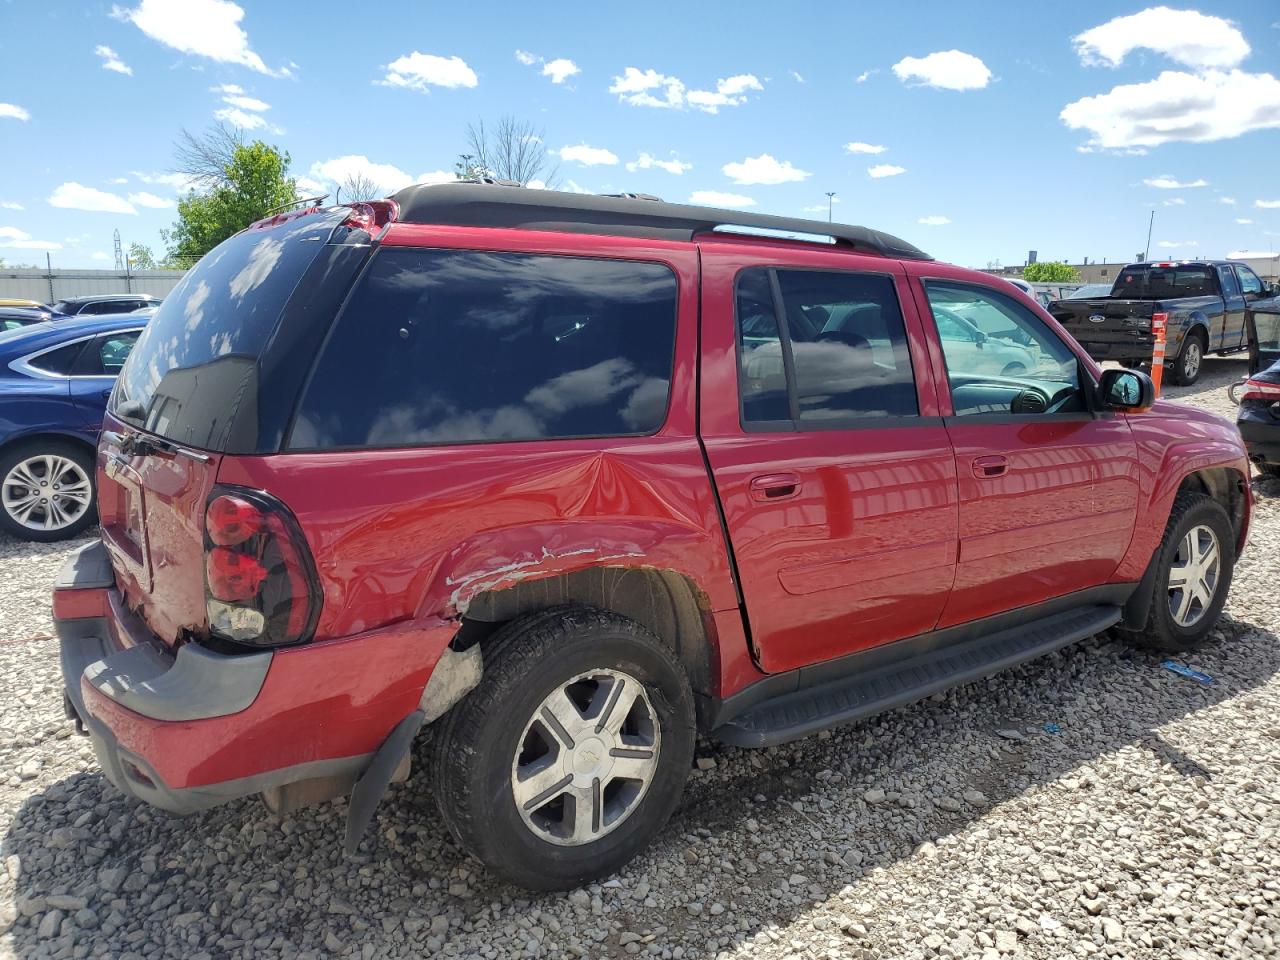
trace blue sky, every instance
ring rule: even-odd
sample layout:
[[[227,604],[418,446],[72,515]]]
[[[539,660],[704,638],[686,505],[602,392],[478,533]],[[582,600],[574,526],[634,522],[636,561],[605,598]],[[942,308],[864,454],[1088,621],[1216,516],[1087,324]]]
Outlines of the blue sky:
[[[836,191],[835,218],[895,232],[942,259],[973,266],[1021,262],[1031,248],[1043,259],[1127,259],[1144,246],[1149,211],[1156,210],[1153,256],[1211,256],[1276,249],[1280,236],[1280,9],[1275,0],[1237,0],[1171,8],[1133,3],[688,3],[614,7],[599,2],[480,8],[450,3],[233,3],[226,0],[124,0],[120,3],[1,0],[0,10],[0,258],[67,267],[110,266],[112,230],[161,251],[159,229],[172,223],[182,179],[173,176],[173,142],[180,129],[203,130],[218,114],[289,151],[305,193],[361,168],[388,189],[451,171],[471,121],[511,114],[543,127],[564,187],[595,192],[638,191],[677,201],[725,202],[758,212],[826,217],[826,191]]]

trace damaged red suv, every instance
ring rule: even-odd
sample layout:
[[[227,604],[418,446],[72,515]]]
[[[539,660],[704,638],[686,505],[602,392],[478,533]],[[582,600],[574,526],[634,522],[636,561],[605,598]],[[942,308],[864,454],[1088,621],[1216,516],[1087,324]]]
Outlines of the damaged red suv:
[[[1245,451],[1231,422],[1154,398],[1142,372],[1100,369],[1042,309],[997,278],[937,263],[907,243],[871,229],[665,204],[643,196],[588,197],[478,183],[411,187],[383,202],[290,212],[253,225],[208,254],[164,303],[134,348],[113,393],[97,456],[102,539],[72,558],[53,595],[69,712],[89,735],[106,776],[125,793],[179,814],[259,793],[273,811],[349,795],[347,848],[358,845],[389,783],[408,778],[412,742],[426,730],[434,760],[422,775],[457,841],[500,875],[531,888],[566,888],[618,869],[650,841],[677,805],[699,732],[746,748],[773,745],[923,698],[1116,626],[1156,649],[1186,649],[1204,640],[1221,612],[1252,507]]]

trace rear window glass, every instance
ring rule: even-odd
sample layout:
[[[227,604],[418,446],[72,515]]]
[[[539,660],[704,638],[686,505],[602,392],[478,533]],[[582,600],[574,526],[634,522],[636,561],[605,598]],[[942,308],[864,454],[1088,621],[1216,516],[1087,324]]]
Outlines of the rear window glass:
[[[1113,292],[1114,297],[1133,299],[1167,299],[1215,295],[1217,291],[1211,266],[1196,264],[1181,264],[1166,266],[1151,265],[1126,267],[1117,278]]]
[[[290,440],[291,448],[375,447],[646,434],[655,431],[665,419],[673,359],[677,284],[669,267],[643,262],[464,251],[388,249],[376,254],[326,343],[301,403]]]
[[[317,217],[306,217],[269,230],[247,230],[223,242],[188,272],[155,313],[125,363],[113,401],[113,410],[132,402],[141,404],[145,428],[175,441],[211,449],[222,449],[230,413],[256,398],[257,360],[276,329],[283,307],[333,226]]]

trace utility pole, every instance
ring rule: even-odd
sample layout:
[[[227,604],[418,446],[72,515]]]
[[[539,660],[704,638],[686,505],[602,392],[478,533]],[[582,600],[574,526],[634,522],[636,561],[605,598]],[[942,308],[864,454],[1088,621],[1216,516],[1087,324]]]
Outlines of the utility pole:
[[[826,196],[828,197],[828,219],[831,223],[833,219],[833,204],[836,192],[826,192]]]
[[[1153,227],[1155,210],[1152,209],[1150,217],[1148,235],[1146,244],[1143,255],[1143,260],[1145,261],[1149,259],[1149,252]]]

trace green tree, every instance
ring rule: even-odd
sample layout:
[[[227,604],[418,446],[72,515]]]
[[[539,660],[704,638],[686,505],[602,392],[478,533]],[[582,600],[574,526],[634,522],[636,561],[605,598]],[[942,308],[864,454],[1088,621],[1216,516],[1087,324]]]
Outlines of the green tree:
[[[287,175],[291,158],[288,153],[261,141],[232,146],[225,162],[221,180],[206,176],[203,194],[194,192],[178,202],[178,220],[171,230],[160,232],[168,247],[167,259],[198,258],[226,239],[265,215],[272,209],[295,202],[296,182]]]
[[[1023,272],[1023,279],[1032,283],[1059,283],[1074,282],[1079,279],[1079,274],[1074,268],[1064,262],[1039,262],[1026,265]]]
[[[127,257],[131,270],[153,270],[157,269],[155,258],[150,248],[145,245],[135,241],[130,244]]]

